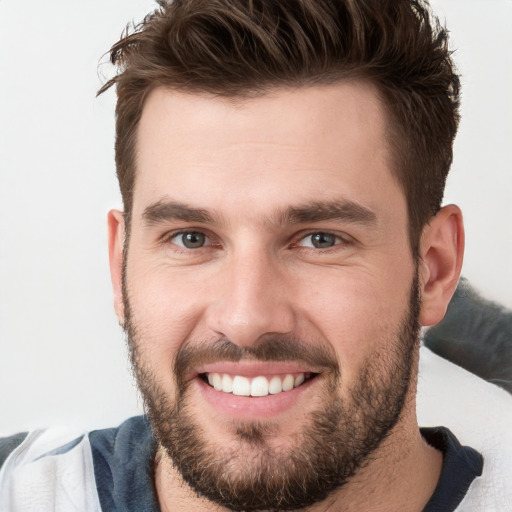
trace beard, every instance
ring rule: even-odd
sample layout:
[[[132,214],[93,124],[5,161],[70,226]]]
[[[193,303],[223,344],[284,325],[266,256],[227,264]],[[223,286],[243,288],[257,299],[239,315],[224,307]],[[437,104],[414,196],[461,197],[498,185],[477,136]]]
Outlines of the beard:
[[[176,392],[172,394],[164,389],[144,356],[143,346],[149,345],[134,319],[124,278],[125,324],[133,370],[157,441],[185,482],[199,495],[230,510],[243,511],[260,511],[299,510],[322,501],[341,488],[361,469],[373,460],[372,456],[399,421],[415,372],[419,340],[419,310],[420,302],[417,276],[411,287],[409,305],[393,338],[379,345],[385,347],[385,353],[375,352],[367,358],[355,384],[343,393],[343,378],[334,351],[312,340],[295,339],[287,335],[270,335],[262,338],[255,347],[240,347],[226,339],[207,340],[186,340],[176,354],[174,361]],[[230,447],[224,442],[210,438],[202,428],[190,403],[190,386],[185,376],[201,363],[243,360],[299,362],[322,369],[321,376],[323,380],[318,402],[321,406],[309,412],[302,432],[292,435],[288,448],[277,449],[270,443],[279,427],[271,422],[241,421],[230,423],[231,436],[237,444]]]

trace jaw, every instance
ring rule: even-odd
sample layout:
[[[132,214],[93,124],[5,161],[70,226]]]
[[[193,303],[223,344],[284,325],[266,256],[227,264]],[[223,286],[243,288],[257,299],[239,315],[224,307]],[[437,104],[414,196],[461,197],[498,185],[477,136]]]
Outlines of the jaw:
[[[344,392],[343,396],[331,392],[330,380],[320,375],[287,392],[261,397],[237,396],[214,389],[198,375],[188,385],[181,398],[181,403],[165,413],[165,431],[173,433],[169,439],[161,439],[165,445],[166,456],[179,472],[181,478],[194,492],[207,497],[210,501],[233,510],[248,510],[279,509],[279,500],[290,499],[289,510],[325,504],[326,498],[350,500],[357,482],[369,491],[377,489],[393,452],[402,453],[408,446],[389,442],[402,430],[401,398],[396,395],[386,402],[387,393],[372,394],[356,389]],[[384,402],[365,404],[359,400],[365,396],[381,396]],[[226,404],[242,404],[222,411],[210,394]],[[284,398],[290,401],[273,410],[268,403]],[[367,368],[366,377],[373,375],[376,367]],[[198,510],[194,497],[190,503],[190,509]],[[268,409],[264,416],[257,408]],[[361,386],[369,383],[363,376]],[[381,431],[377,436],[371,433],[375,430]],[[355,503],[362,504],[356,496]],[[363,504],[359,509],[368,510]]]
[[[147,383],[139,381],[140,388],[145,388],[153,424],[168,457],[181,474],[181,478],[195,491],[221,506],[241,510],[279,509],[286,493],[289,509],[300,509],[323,501],[328,497],[350,494],[354,477],[377,488],[383,476],[377,470],[384,471],[390,454],[389,441],[397,439],[396,432],[403,430],[404,416],[410,417],[411,369],[415,367],[414,323],[404,321],[402,329],[379,344],[383,347],[394,344],[396,358],[385,357],[386,353],[376,351],[363,362],[355,382],[347,382],[347,374],[325,371],[288,391],[259,397],[237,396],[209,385],[207,373],[223,373],[253,379],[261,376],[270,377],[274,374],[270,367],[239,371],[221,366],[213,356],[208,362],[218,367],[195,368],[195,374],[184,372],[184,381],[173,382],[168,371],[166,385],[153,374]],[[411,445],[393,443],[397,457],[403,456]],[[284,372],[299,373],[313,368],[286,368]],[[192,500],[190,509],[196,509]]]

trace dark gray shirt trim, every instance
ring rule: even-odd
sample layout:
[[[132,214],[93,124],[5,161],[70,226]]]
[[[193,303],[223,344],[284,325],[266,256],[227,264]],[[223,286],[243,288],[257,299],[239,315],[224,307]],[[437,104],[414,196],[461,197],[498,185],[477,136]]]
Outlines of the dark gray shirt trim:
[[[424,438],[429,444],[443,453],[443,463],[440,478],[433,495],[422,512],[451,512],[455,510],[464,498],[471,484],[476,477],[481,476],[483,468],[483,458],[481,454],[471,447],[461,445],[458,440],[450,430],[444,427],[436,427],[432,428],[422,428],[421,432]]]
[[[154,462],[156,450],[156,443],[153,437],[149,421],[143,416],[138,416],[127,420],[117,428],[93,431],[89,435],[93,459],[96,484],[100,503],[103,512],[159,512],[159,508],[154,485]]]

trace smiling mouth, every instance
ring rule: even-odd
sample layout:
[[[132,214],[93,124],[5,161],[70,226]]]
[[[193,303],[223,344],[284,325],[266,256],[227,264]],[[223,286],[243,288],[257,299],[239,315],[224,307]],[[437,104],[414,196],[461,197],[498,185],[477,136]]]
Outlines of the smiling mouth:
[[[263,397],[269,395],[274,395],[289,391],[301,386],[307,381],[319,374],[308,372],[301,372],[282,375],[275,375],[271,377],[261,376],[250,378],[243,376],[218,373],[203,373],[199,375],[202,380],[217,391],[238,396],[257,397]]]

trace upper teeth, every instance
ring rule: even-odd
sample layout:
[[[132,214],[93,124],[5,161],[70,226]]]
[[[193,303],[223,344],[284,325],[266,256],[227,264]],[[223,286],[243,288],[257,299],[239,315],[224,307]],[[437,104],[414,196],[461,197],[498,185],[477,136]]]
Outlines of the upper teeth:
[[[279,376],[275,376],[269,379],[264,376],[260,376],[250,379],[243,376],[232,376],[227,374],[209,373],[207,376],[209,384],[217,390],[240,396],[249,396],[258,397],[281,393],[283,391],[288,391],[302,384],[305,380],[305,374],[301,373],[293,375],[288,374],[283,377]]]

